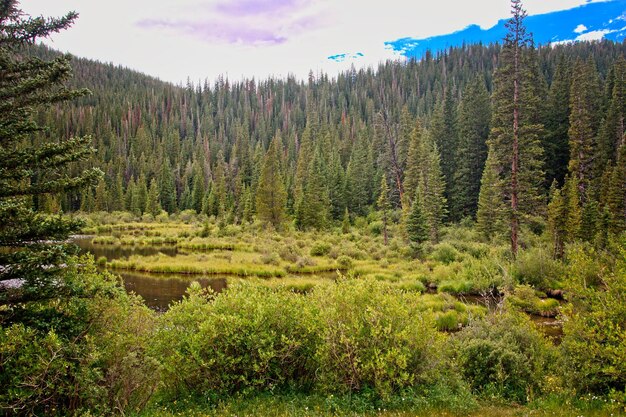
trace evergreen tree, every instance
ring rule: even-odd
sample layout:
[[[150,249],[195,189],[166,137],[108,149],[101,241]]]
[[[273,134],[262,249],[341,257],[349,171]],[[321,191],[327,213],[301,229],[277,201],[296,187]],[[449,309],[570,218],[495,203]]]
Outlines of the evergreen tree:
[[[324,171],[322,152],[320,147],[317,147],[310,165],[310,170],[307,176],[307,180],[299,201],[296,202],[296,208],[295,217],[296,225],[300,230],[317,229],[323,229],[328,225],[330,202]]]
[[[438,109],[434,115],[429,130],[436,145],[440,152],[441,158],[441,170],[443,174],[445,182],[445,195],[446,199],[450,200],[453,193],[454,185],[454,174],[456,170],[456,158],[458,143],[457,108],[457,104],[453,92],[453,86],[449,83],[445,90],[444,97]]]
[[[597,167],[603,170],[607,163],[614,164],[617,159],[619,145],[626,131],[626,60],[622,54],[617,59],[614,64],[612,73],[613,77],[613,86],[610,92],[611,96],[609,106],[598,137]]]
[[[158,186],[155,179],[153,178],[150,183],[150,186],[148,190],[146,208],[146,212],[150,214],[155,217],[161,213],[161,208],[159,198],[158,190]]]
[[[71,90],[66,85],[71,75],[70,56],[61,56],[51,61],[30,57],[27,47],[38,39],[68,28],[78,16],[74,12],[60,18],[30,18],[19,9],[16,0],[3,0],[0,4],[0,107],[0,247],[12,249],[0,252],[0,283],[12,279],[20,279],[22,283],[19,293],[12,291],[10,297],[6,286],[0,285],[0,305],[9,303],[10,307],[0,308],[0,322],[5,326],[22,319],[22,313],[28,309],[28,302],[52,297],[60,299],[72,293],[73,287],[65,283],[62,264],[66,263],[69,249],[66,245],[41,243],[48,241],[63,241],[72,233],[78,231],[81,225],[78,221],[36,212],[32,208],[33,198],[76,191],[88,185],[95,185],[103,173],[95,168],[84,171],[72,170],[73,162],[85,159],[93,153],[90,137],[54,138],[36,146],[30,140],[32,134],[44,130],[33,118],[33,110],[85,95],[87,90]],[[40,315],[33,320],[42,321],[45,315]]]
[[[414,196],[418,185],[421,174],[421,169],[423,165],[423,159],[422,150],[423,146],[422,141],[423,130],[419,121],[416,121],[410,136],[409,147],[407,158],[407,165],[406,174],[404,182],[404,188],[408,194]]]
[[[267,224],[271,224],[275,229],[280,230],[287,214],[285,212],[287,195],[284,185],[283,179],[283,175],[280,169],[280,155],[282,147],[282,143],[278,134],[271,143],[265,156],[259,180],[256,196],[256,211],[257,215],[261,221]]]
[[[532,38],[526,31],[524,20],[526,13],[523,9],[520,0],[511,0],[513,17],[506,23],[507,32],[502,49],[498,68],[494,75],[493,110],[490,136],[488,142],[488,154],[491,159],[491,167],[485,167],[492,182],[486,183],[483,174],[483,185],[490,188],[484,191],[492,195],[491,187],[498,187],[497,194],[501,196],[508,207],[506,211],[496,211],[502,216],[499,220],[507,220],[510,226],[511,248],[512,254],[516,256],[518,249],[519,233],[521,221],[526,217],[542,212],[542,186],[544,176],[542,170],[542,149],[539,142],[542,132],[542,126],[540,122],[541,106],[539,73],[536,52],[532,46]]]
[[[485,165],[484,171],[481,180],[480,192],[477,209],[477,229],[484,238],[489,239],[493,237],[497,232],[503,231],[503,217],[502,212],[506,210],[504,206],[504,201],[498,181],[498,167],[494,159],[495,157],[493,153],[489,153]]]
[[[489,95],[482,77],[476,77],[464,91],[463,98],[459,106],[458,122],[459,130],[459,145],[457,149],[453,186],[453,190],[451,194],[450,207],[450,218],[457,221],[465,217],[475,217],[477,208],[480,189],[480,182],[484,167],[487,154],[487,148],[486,141],[489,134],[489,126],[491,115]]]
[[[619,149],[619,153],[616,164],[612,171],[608,188],[606,200],[607,200],[607,207],[609,215],[609,231],[614,234],[620,234],[626,230],[626,135],[624,135]]]
[[[382,175],[380,186],[380,190],[379,197],[377,203],[378,209],[382,212],[384,244],[387,245],[388,243],[388,213],[391,208],[391,205],[388,198],[389,194],[389,188],[387,184],[387,178],[385,174]]]
[[[575,65],[572,78],[570,97],[570,126],[568,132],[569,139],[570,157],[568,169],[571,177],[575,177],[579,190],[579,196],[583,205],[590,199],[588,192],[593,179],[594,170],[592,165],[594,157],[597,121],[599,92],[595,64],[591,61],[584,61],[578,60]]]
[[[420,197],[423,213],[426,219],[429,229],[429,235],[433,244],[439,240],[439,231],[447,212],[446,206],[445,189],[445,183],[440,164],[440,155],[436,144],[428,135],[423,143],[422,155],[424,155],[421,173],[418,184],[418,188],[421,193]]]
[[[566,176],[565,186],[566,198],[566,209],[567,217],[566,230],[567,242],[571,242],[581,237],[582,209],[581,204],[580,189],[577,176]]]
[[[568,133],[570,114],[570,106],[565,103],[570,103],[571,69],[571,62],[565,55],[559,59],[553,79],[551,84],[547,101],[547,109],[545,121],[545,127],[546,131],[545,138],[543,145],[546,161],[546,181],[551,184],[555,178],[560,185],[563,184],[569,161],[569,144]]]
[[[421,191],[418,186],[415,197],[411,206],[411,210],[406,223],[406,232],[411,244],[419,247],[422,243],[426,242],[429,238],[428,226],[423,211],[423,207],[421,199]]]
[[[108,198],[107,193],[106,184],[103,178],[99,181],[95,191],[95,196],[94,207],[95,211],[109,211],[108,202]]]
[[[197,165],[195,165],[193,170],[192,179],[191,208],[195,210],[198,213],[202,212],[202,207],[205,195],[205,179],[200,167]]]
[[[349,233],[351,224],[350,223],[350,217],[348,209],[346,207],[344,214],[342,222],[342,233],[345,234]]]
[[[170,214],[175,212],[177,208],[177,198],[174,177],[169,157],[166,157],[161,166],[158,180],[160,201],[161,207]]]
[[[554,178],[550,191],[550,200],[547,208],[548,216],[547,220],[553,248],[553,253],[556,258],[562,258],[564,253],[564,246],[567,230],[567,214],[565,202],[560,190],[557,186],[557,180]]]

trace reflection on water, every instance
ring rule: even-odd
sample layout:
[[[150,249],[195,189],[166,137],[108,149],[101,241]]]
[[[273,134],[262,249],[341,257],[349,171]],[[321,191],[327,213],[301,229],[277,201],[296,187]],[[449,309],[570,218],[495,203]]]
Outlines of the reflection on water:
[[[103,256],[109,261],[116,259],[125,258],[133,255],[144,256],[152,256],[161,253],[170,256],[175,256],[178,252],[177,247],[173,245],[159,246],[158,247],[145,245],[98,245],[91,242],[92,236],[77,236],[72,239],[73,243],[80,247],[81,253],[91,253],[97,259]]]
[[[170,303],[181,300],[186,293],[186,291],[191,282],[196,281],[204,288],[208,287],[212,289],[216,292],[222,292],[227,286],[227,278],[223,277],[204,277],[184,275],[166,274],[160,274],[157,276],[146,274],[130,272],[115,272],[123,278],[125,288],[129,292],[133,292],[141,296],[147,306],[158,311],[164,311],[168,309]]]

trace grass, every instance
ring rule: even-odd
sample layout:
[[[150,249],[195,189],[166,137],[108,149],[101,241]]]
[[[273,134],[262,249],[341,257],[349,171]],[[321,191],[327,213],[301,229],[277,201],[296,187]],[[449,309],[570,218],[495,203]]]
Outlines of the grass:
[[[162,255],[150,256],[132,256],[127,259],[120,259],[109,262],[107,266],[113,269],[129,270],[136,271],[154,273],[201,274],[206,275],[216,275],[220,274],[227,275],[269,277],[281,277],[287,275],[284,269],[254,263],[253,259],[244,259],[239,252],[235,260],[229,256],[221,256],[217,253],[212,256],[204,255],[178,255],[174,257]]]
[[[617,416],[625,414],[612,410],[608,410],[599,405],[590,407],[585,404],[572,404],[561,401],[534,403],[524,406],[487,401],[467,404],[451,404],[446,407],[441,400],[434,403],[427,398],[399,398],[392,404],[381,404],[373,403],[362,396],[325,396],[313,394],[283,394],[264,393],[251,396],[236,396],[225,399],[197,399],[189,397],[153,404],[138,416],[171,417],[177,416],[190,417],[245,416],[250,417],[325,417],[327,416],[352,417],[360,416],[367,417],[480,417],[484,416],[497,417],[523,417],[527,416],[546,417],[568,417],[575,416],[596,417],[612,415]]]

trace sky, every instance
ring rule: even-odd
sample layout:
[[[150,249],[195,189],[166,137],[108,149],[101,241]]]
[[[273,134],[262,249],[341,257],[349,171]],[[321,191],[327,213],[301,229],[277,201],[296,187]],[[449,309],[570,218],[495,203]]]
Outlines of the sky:
[[[79,56],[128,67],[176,84],[185,84],[188,79],[195,83],[207,79],[213,82],[219,75],[232,79],[294,76],[304,80],[310,71],[328,73],[331,77],[353,65],[357,68],[376,64],[387,59],[404,59],[384,43],[406,37],[422,38],[453,32],[475,23],[486,29],[510,15],[509,0],[176,0],[22,0],[21,9],[33,16],[59,16],[73,9],[80,15],[73,27],[43,41],[53,48]],[[588,3],[590,0],[525,0],[524,5],[529,14],[538,14],[567,9]]]

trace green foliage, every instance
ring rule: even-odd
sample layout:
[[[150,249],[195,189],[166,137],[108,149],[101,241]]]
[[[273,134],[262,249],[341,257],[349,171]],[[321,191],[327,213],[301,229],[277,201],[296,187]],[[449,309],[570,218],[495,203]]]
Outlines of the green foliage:
[[[287,195],[285,189],[283,177],[280,167],[280,152],[281,146],[280,137],[276,136],[272,142],[264,159],[258,186],[256,197],[256,209],[259,219],[277,229],[281,228],[285,218],[285,208]]]
[[[204,294],[197,284],[189,289],[189,297],[174,306],[160,318],[157,336],[153,340],[153,350],[162,360],[165,384],[170,395],[189,392],[198,393],[221,393],[246,392],[254,390],[271,390],[291,384],[306,386],[312,376],[310,364],[315,344],[315,335],[312,323],[315,310],[304,298],[291,292],[241,284],[234,287],[216,297]]]
[[[310,255],[313,256],[324,256],[328,255],[331,249],[331,245],[329,243],[325,242],[316,242],[312,247],[310,251]]]
[[[141,409],[153,393],[160,378],[157,363],[145,352],[153,327],[153,313],[138,300],[127,295],[113,276],[99,274],[88,257],[68,265],[64,272],[65,283],[82,295],[61,301],[43,301],[29,305],[27,310],[19,306],[11,308],[12,315],[23,319],[0,324],[0,385],[4,388],[0,394],[0,407],[12,415],[71,415],[87,408],[104,414]]]
[[[527,318],[509,311],[509,312],[491,314],[484,319],[474,321],[455,336],[457,344],[459,364],[464,375],[475,392],[486,397],[494,396],[522,403],[533,399],[540,394],[549,370],[549,366],[554,350]]]
[[[536,247],[528,250],[520,251],[511,269],[511,276],[519,283],[524,284],[528,284],[536,288],[545,289],[554,288],[563,277],[563,269],[558,261],[554,260],[549,251],[541,247]]]
[[[426,312],[420,312],[415,309],[419,295],[414,293],[399,292],[386,284],[371,280],[363,281],[349,279],[338,282],[335,286],[317,288],[313,294],[313,302],[321,307],[319,311],[320,337],[321,341],[316,350],[316,357],[319,367],[317,371],[320,389],[327,392],[341,392],[360,391],[368,388],[384,398],[404,388],[431,382],[441,364],[441,337],[436,333],[432,316]]]
[[[562,346],[566,380],[577,392],[603,395],[612,392],[624,394],[626,382],[626,244],[623,240],[612,244],[616,263],[613,268],[599,267],[597,258],[599,254],[591,250],[578,246],[571,247],[567,252],[568,267],[566,287],[568,291],[568,305],[562,311],[565,321],[563,329],[564,335]]]
[[[415,200],[413,201],[410,212],[405,225],[407,234],[410,242],[414,245],[418,246],[427,241],[428,239],[428,232],[426,219],[423,212],[421,194],[418,187],[416,193]]]

